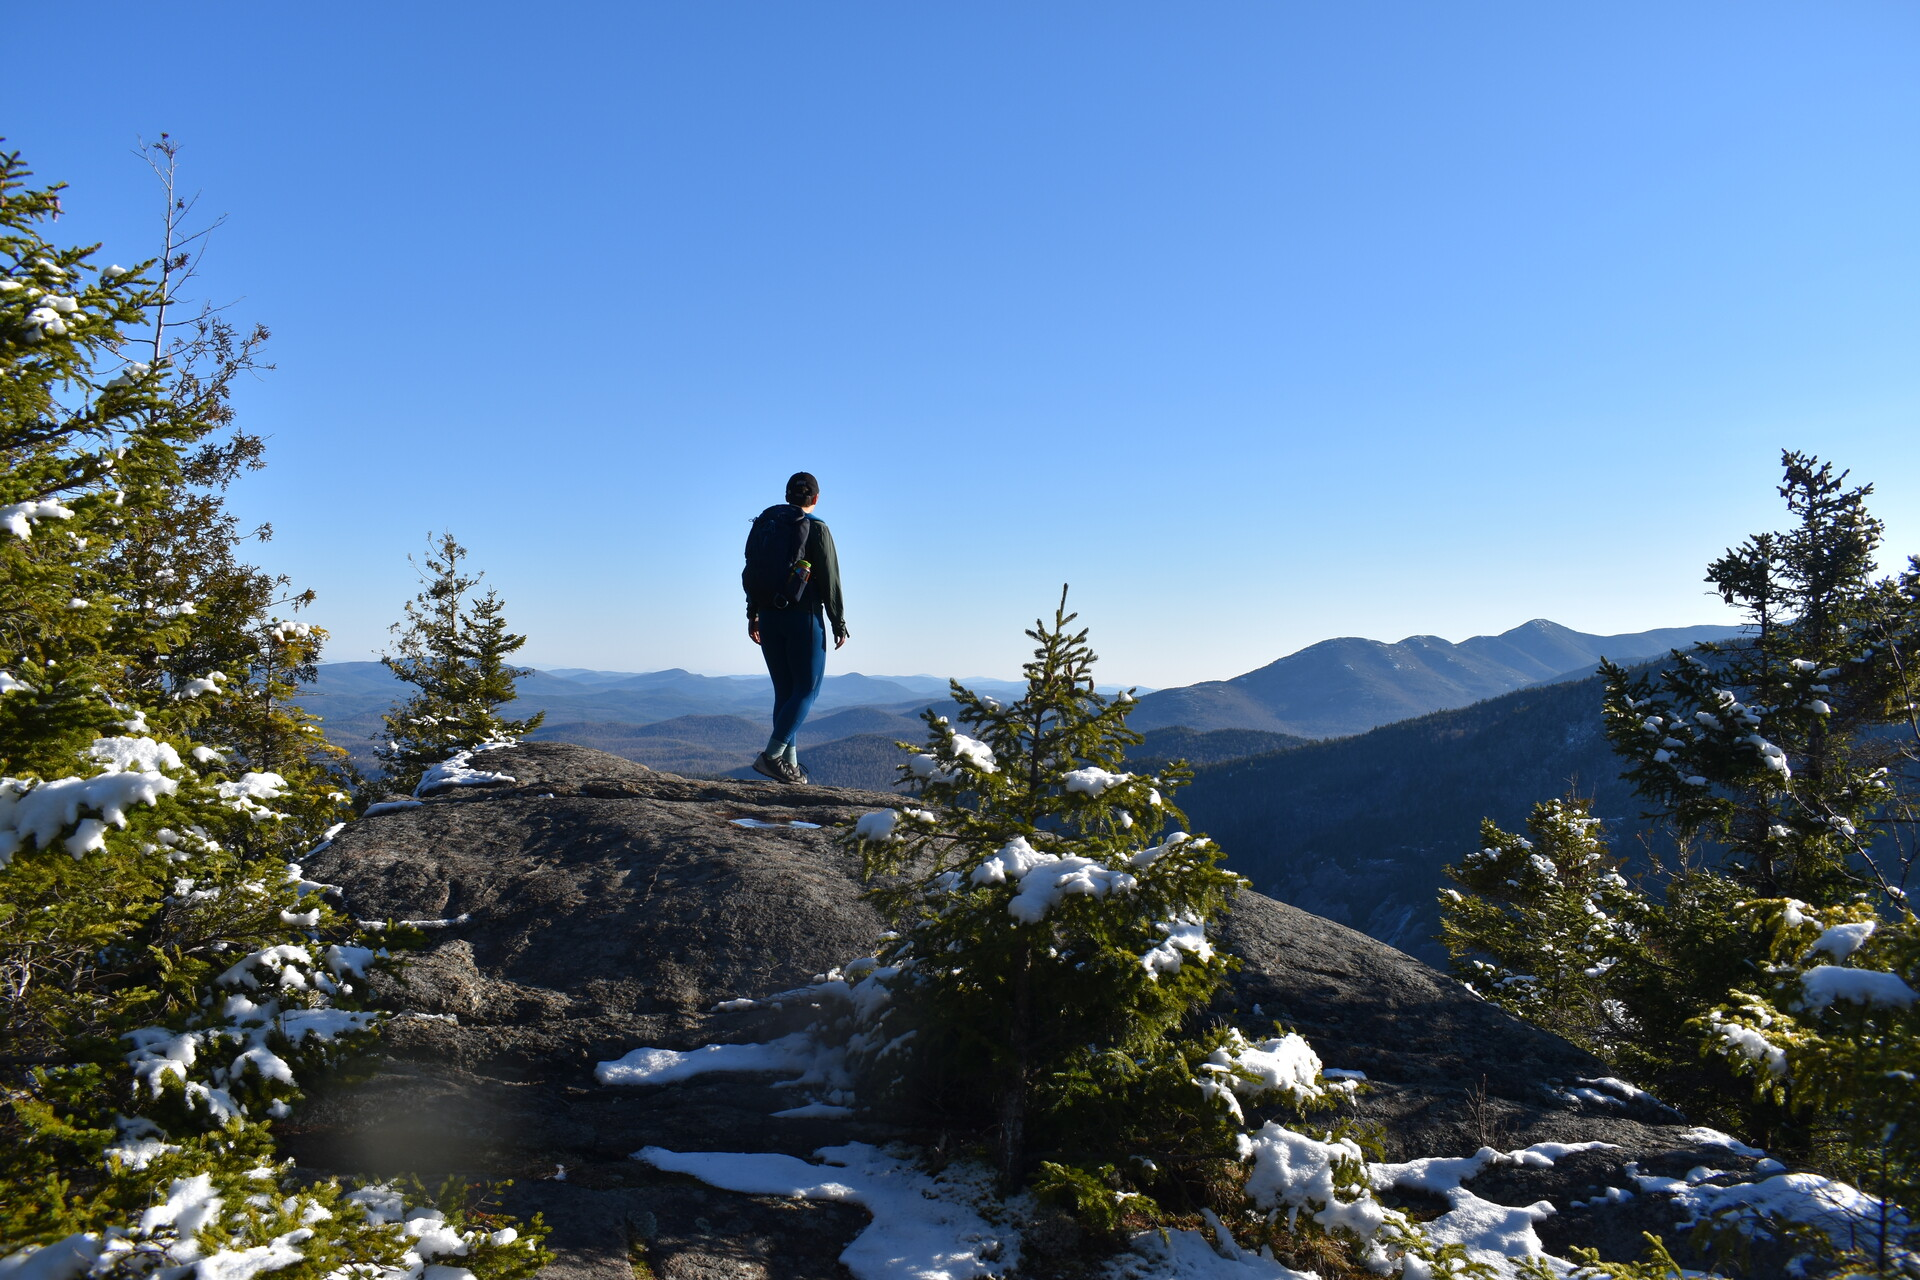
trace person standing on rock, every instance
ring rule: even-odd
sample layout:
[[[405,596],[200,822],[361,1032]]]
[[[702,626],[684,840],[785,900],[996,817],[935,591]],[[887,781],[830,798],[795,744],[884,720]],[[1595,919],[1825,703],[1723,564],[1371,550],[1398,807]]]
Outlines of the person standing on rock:
[[[818,693],[824,677],[826,624],[830,623],[836,650],[848,639],[835,545],[827,525],[812,515],[819,499],[819,485],[812,473],[797,472],[787,482],[785,503],[770,507],[755,518],[746,545],[746,564],[742,574],[750,639],[761,647],[774,687],[773,725],[767,747],[751,764],[756,772],[783,783],[809,782],[797,756],[796,735]]]

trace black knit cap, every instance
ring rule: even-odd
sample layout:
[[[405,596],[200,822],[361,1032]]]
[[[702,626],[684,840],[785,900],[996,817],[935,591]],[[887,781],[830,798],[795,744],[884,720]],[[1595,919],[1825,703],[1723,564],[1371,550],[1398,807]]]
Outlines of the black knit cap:
[[[802,471],[793,474],[787,481],[785,495],[787,502],[800,506],[809,505],[819,495],[819,485],[817,479],[810,473]]]

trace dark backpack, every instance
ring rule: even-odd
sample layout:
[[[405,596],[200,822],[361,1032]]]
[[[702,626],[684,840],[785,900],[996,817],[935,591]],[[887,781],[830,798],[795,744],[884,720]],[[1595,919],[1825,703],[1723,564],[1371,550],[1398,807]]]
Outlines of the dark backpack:
[[[793,504],[779,504],[765,510],[753,520],[746,544],[742,583],[748,599],[757,608],[785,608],[797,602],[804,591],[810,576],[810,567],[804,559],[811,521],[810,517]]]

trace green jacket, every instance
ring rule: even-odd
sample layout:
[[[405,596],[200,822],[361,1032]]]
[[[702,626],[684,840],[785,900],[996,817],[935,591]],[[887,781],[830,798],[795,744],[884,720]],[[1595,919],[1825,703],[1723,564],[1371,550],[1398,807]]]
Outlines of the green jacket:
[[[811,564],[811,575],[807,588],[793,608],[817,611],[824,609],[833,634],[837,638],[849,635],[845,624],[841,580],[834,541],[827,525],[816,517],[809,517],[809,532],[804,556]],[[750,621],[757,618],[760,611],[749,597],[746,602],[746,613]]]

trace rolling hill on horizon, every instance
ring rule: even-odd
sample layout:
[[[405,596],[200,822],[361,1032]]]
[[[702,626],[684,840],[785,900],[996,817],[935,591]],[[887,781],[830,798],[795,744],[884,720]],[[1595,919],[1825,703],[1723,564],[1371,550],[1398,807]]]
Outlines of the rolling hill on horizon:
[[[678,668],[648,673],[577,672],[572,677],[538,670],[518,682],[518,698],[502,710],[515,719],[546,712],[548,724],[536,735],[553,739],[557,727],[579,725],[589,737],[569,739],[625,755],[618,743],[647,743],[650,739],[633,731],[660,722],[707,717],[739,718],[759,725],[763,745],[771,700],[770,681],[764,676],[702,676]],[[372,750],[385,714],[409,689],[378,661],[321,664],[315,680],[303,688],[298,702],[322,719],[332,740],[344,747],[362,770],[373,768]],[[811,722],[831,724],[834,712],[855,707],[878,707],[910,714],[943,698],[947,685],[930,677],[907,677],[905,682],[851,673],[827,677]],[[844,733],[871,732],[875,726],[849,724]],[[664,768],[643,756],[628,756]]]
[[[1535,619],[1496,636],[1475,636],[1456,645],[1436,636],[1416,635],[1394,643],[1345,636],[1316,643],[1256,670],[1230,679],[1161,690],[1143,696],[1129,723],[1140,729],[1182,726],[1197,730],[1255,729],[1317,739],[1351,735],[1435,711],[1461,707],[1531,685],[1568,680],[1594,670],[1602,657],[1625,663],[1647,660],[1701,641],[1729,639],[1741,633],[1738,627],[1705,625],[1605,636],[1577,632],[1546,619]]]

